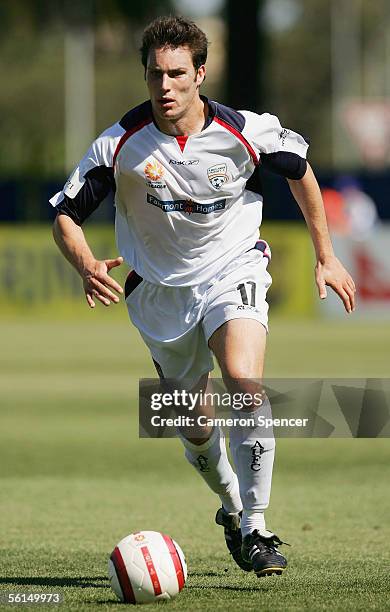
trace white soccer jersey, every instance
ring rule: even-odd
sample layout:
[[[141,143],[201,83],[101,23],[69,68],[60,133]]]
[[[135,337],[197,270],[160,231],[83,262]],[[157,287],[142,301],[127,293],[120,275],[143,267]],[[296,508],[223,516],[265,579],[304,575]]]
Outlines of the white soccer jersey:
[[[162,133],[153,121],[151,102],[147,101],[126,114],[123,119],[99,136],[68,180],[63,189],[49,201],[62,212],[71,216],[79,225],[98,205],[111,190],[115,189],[117,247],[124,259],[143,278],[153,283],[171,286],[187,286],[201,283],[211,278],[237,257],[254,246],[258,238],[262,215],[262,196],[250,189],[247,183],[259,163],[290,178],[300,179],[305,173],[307,144],[303,137],[292,131],[283,129],[275,116],[268,114],[259,115],[248,111],[235,111],[208,99],[209,116],[204,128],[200,133],[186,137],[175,137]]]

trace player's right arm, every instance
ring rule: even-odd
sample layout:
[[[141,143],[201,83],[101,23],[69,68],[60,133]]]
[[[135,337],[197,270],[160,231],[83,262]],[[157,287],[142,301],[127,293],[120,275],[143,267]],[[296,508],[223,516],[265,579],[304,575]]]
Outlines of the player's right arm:
[[[125,131],[120,124],[115,124],[96,139],[78,166],[69,178],[62,191],[51,198],[50,202],[56,209],[58,213],[53,226],[53,234],[56,243],[66,258],[75,268],[81,276],[87,301],[90,307],[95,308],[95,298],[106,306],[120,301],[115,292],[122,294],[122,289],[116,281],[110,277],[109,271],[122,263],[123,259],[119,256],[115,259],[97,260],[94,256],[85,238],[81,225],[85,220],[99,205],[111,191],[115,190],[114,171],[113,167],[116,148]]]
[[[70,217],[64,214],[58,214],[53,225],[53,235],[56,243],[65,257],[75,268],[82,278],[84,290],[88,304],[91,308],[95,308],[95,298],[106,306],[119,301],[118,297],[114,292],[121,294],[123,293],[121,286],[107,273],[113,268],[120,265],[123,261],[123,257],[118,257],[114,259],[101,260],[97,260],[94,256],[85,238],[82,228],[75,223]]]

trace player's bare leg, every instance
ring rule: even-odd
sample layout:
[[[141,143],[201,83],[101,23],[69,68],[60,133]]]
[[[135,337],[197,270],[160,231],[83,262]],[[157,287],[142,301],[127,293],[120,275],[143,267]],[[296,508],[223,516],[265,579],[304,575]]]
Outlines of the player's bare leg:
[[[252,319],[234,319],[227,322],[214,332],[209,341],[209,345],[216,357],[220,366],[223,378],[228,391],[233,394],[247,394],[254,395],[262,392],[262,381],[266,343],[266,330],[260,322]],[[242,524],[241,528],[244,535],[256,529],[265,529],[264,511],[268,505],[270,493],[275,441],[272,437],[267,439],[259,438],[259,431],[246,431],[246,428],[233,428],[230,433],[230,444],[240,485],[241,496],[244,508]],[[254,446],[257,440],[261,444],[261,461],[266,469],[251,470],[255,450]],[[249,406],[243,409],[249,413],[255,411],[254,406]]]
[[[253,562],[253,568],[259,576],[275,573],[281,573],[288,563],[277,550],[277,545],[282,542],[271,532],[266,530],[264,512],[269,503],[275,447],[275,439],[265,435],[264,429],[256,425],[258,415],[270,411],[269,403],[266,398],[260,406],[253,405],[245,408],[246,416],[254,418],[255,426],[233,427],[230,433],[230,445],[238,478],[243,509],[241,528],[243,540],[242,559]],[[249,394],[253,397],[263,394],[262,381],[266,343],[266,330],[260,322],[252,319],[233,319],[224,324],[214,332],[209,341],[209,345],[218,360],[226,387],[230,393]]]

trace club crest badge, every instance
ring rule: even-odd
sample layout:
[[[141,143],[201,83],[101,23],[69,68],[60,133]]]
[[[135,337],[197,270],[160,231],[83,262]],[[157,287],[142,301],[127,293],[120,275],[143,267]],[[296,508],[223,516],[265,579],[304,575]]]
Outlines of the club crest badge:
[[[250,466],[253,471],[259,471],[261,468],[261,457],[265,450],[264,448],[259,441],[256,441],[254,445],[251,448],[252,457],[251,466]]]
[[[210,182],[215,189],[219,190],[229,179],[227,172],[227,164],[217,164],[212,166],[207,169],[207,175]]]
[[[210,470],[209,466],[208,465],[208,458],[202,455],[199,455],[197,459],[198,467],[199,465],[199,470],[202,472],[209,472]]]

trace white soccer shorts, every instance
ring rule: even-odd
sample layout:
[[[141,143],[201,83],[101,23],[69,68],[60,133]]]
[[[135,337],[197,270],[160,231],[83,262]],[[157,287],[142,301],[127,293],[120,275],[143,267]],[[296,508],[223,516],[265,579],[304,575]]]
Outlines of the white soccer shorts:
[[[214,369],[212,355],[207,342],[214,332],[227,321],[240,318],[253,319],[258,321],[268,330],[268,305],[266,301],[266,294],[272,280],[267,268],[270,257],[270,249],[265,241],[259,240],[256,246],[231,263],[215,277],[199,285],[183,287],[169,287],[154,284],[142,279],[135,271],[130,272],[125,285],[125,295],[130,319],[137,328],[150,351],[160,377],[183,381],[187,389],[193,387],[204,374]]]

